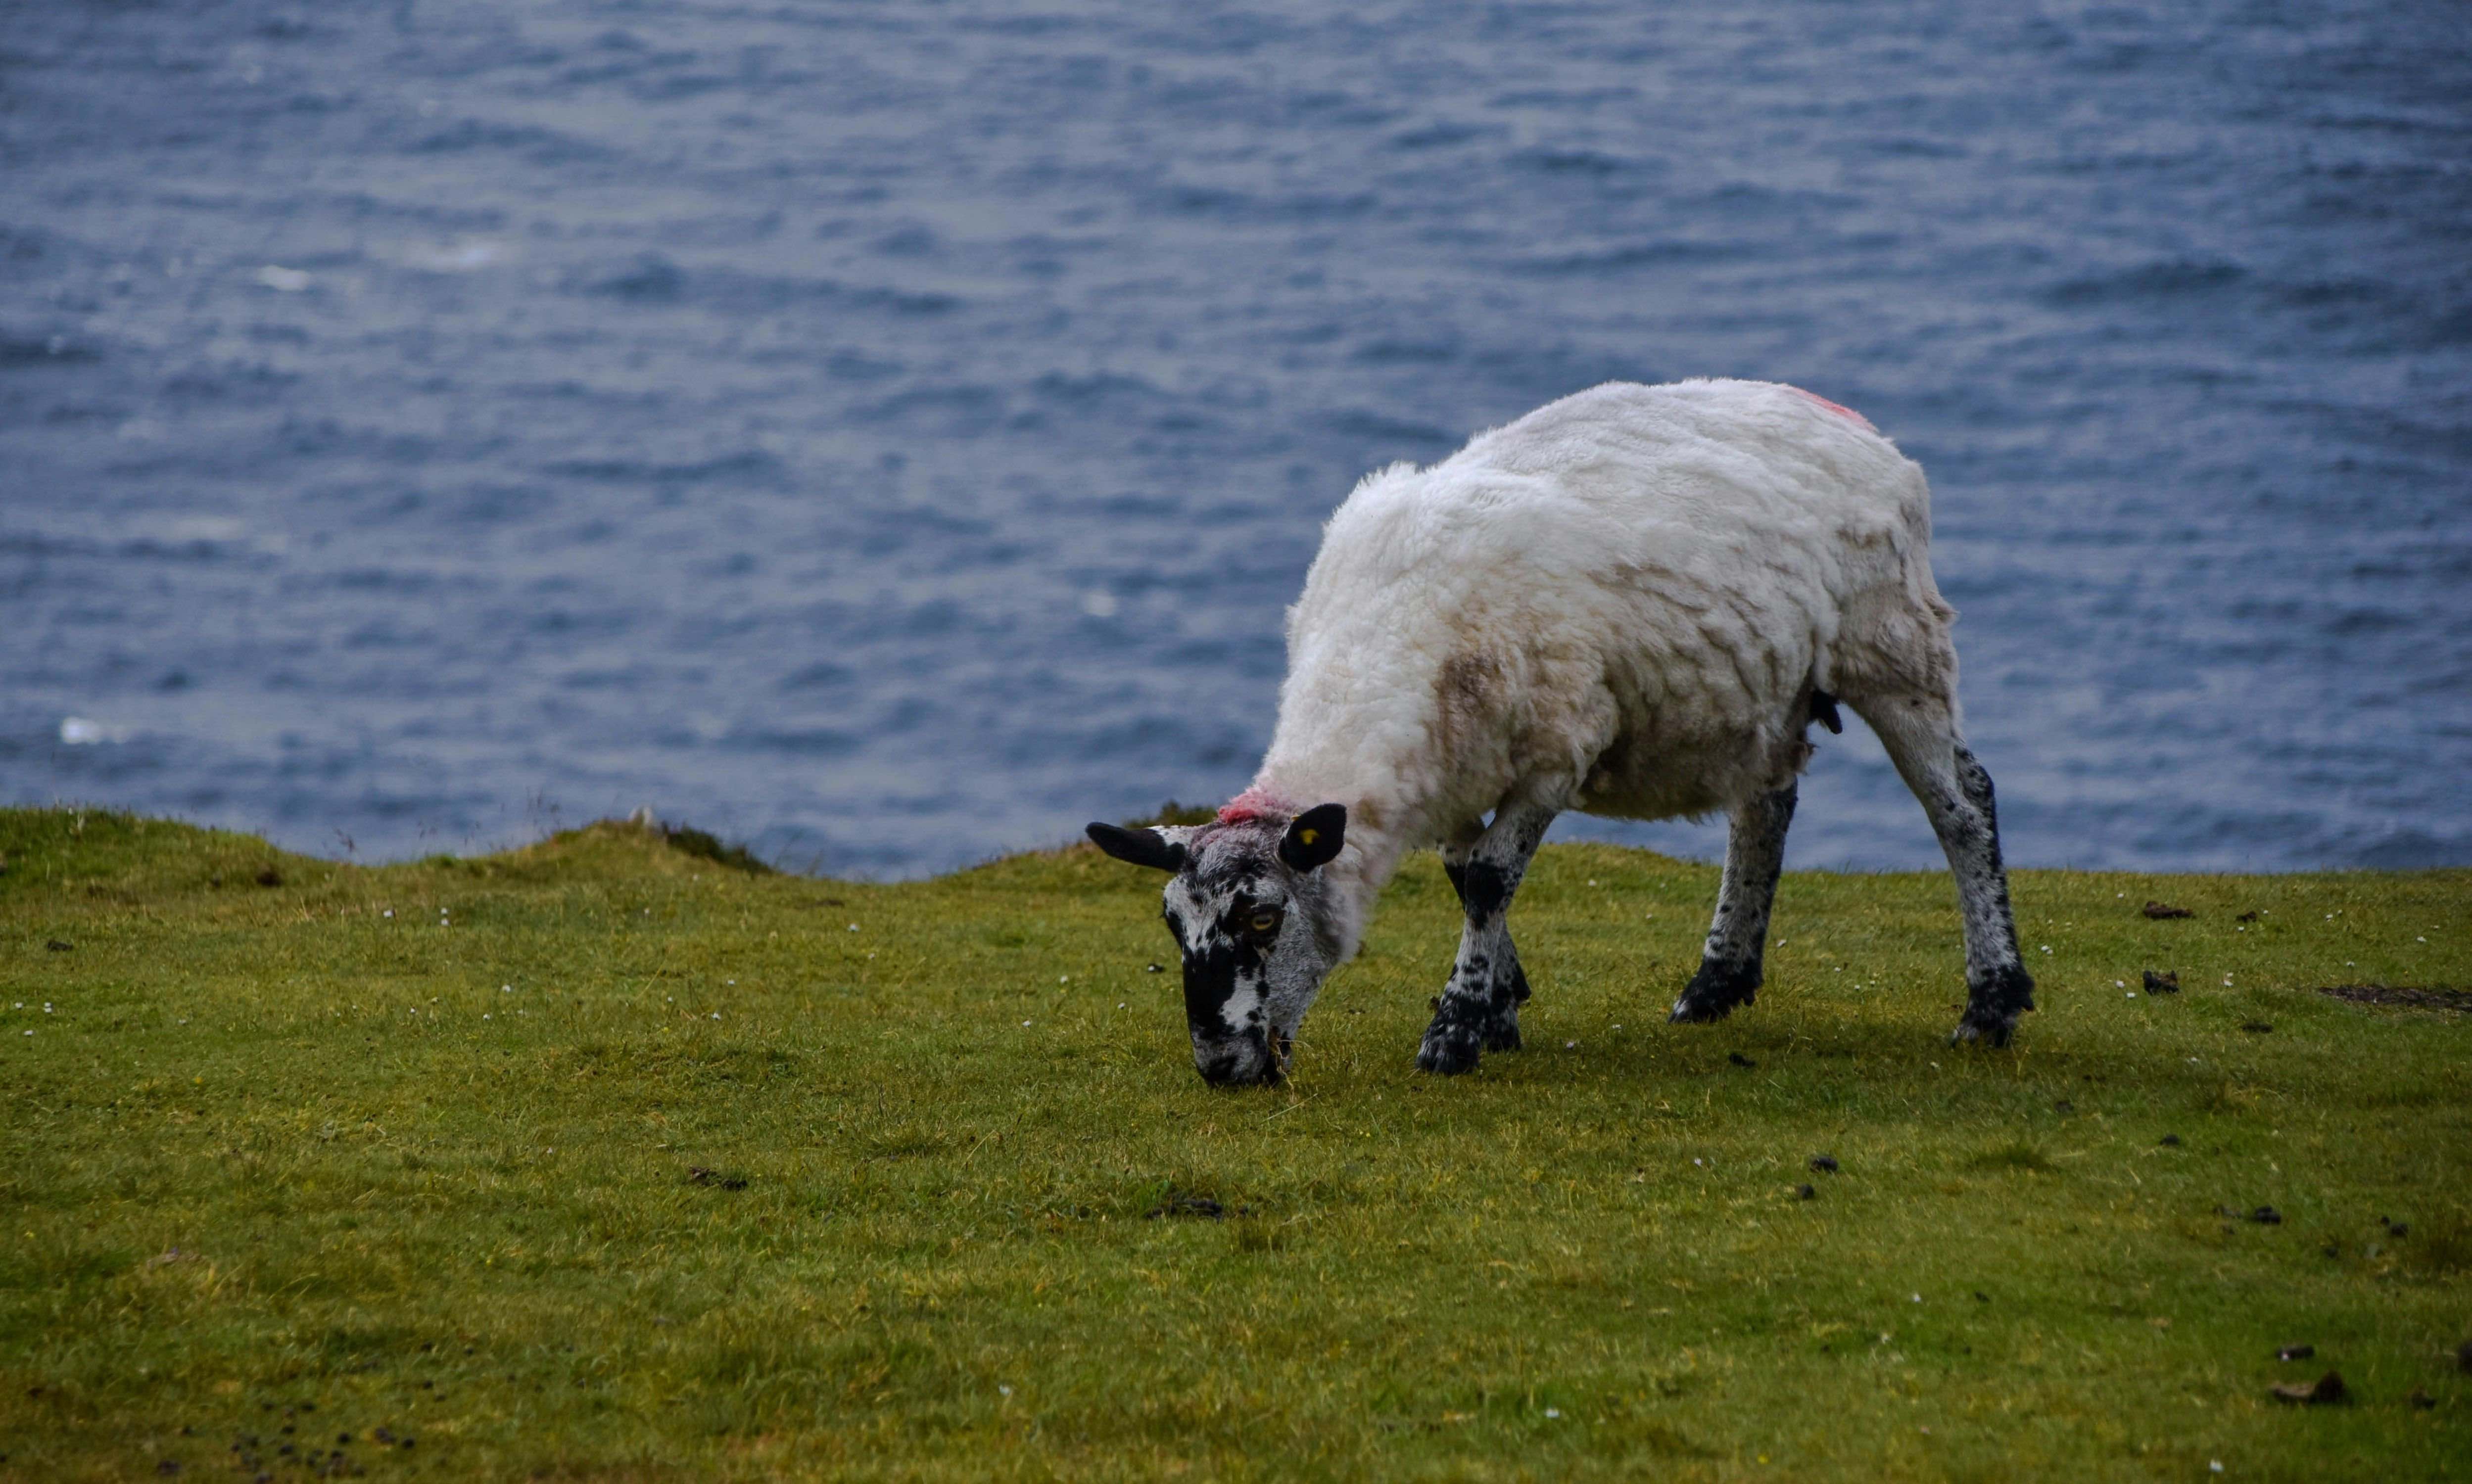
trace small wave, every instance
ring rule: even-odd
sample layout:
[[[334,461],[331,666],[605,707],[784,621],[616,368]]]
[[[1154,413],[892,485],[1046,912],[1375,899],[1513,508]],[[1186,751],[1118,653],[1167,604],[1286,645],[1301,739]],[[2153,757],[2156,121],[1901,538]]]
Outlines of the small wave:
[[[1041,398],[1075,406],[1089,406],[1105,402],[1154,399],[1164,394],[1161,389],[1148,380],[1120,373],[1103,371],[1078,376],[1050,370],[1032,384],[1032,390]]]
[[[1377,196],[1367,191],[1301,192],[1265,196],[1223,187],[1193,183],[1171,183],[1149,194],[1147,204],[1151,209],[1174,216],[1208,218],[1232,224],[1284,224],[1346,220],[1363,216],[1377,204]]]
[[[727,742],[731,747],[788,754],[810,758],[837,758],[849,756],[862,750],[865,742],[859,737],[841,728],[818,727],[778,727],[728,734]]]
[[[155,521],[139,518],[119,532],[111,550],[123,557],[153,558],[213,559],[239,552],[280,556],[288,548],[288,537],[280,531],[253,534],[240,519],[218,515],[171,516]]]
[[[611,158],[613,152],[570,135],[538,127],[507,125],[478,120],[465,120],[427,134],[410,144],[414,153],[450,153],[487,150],[519,153],[535,164],[560,165]]]
[[[349,592],[412,596],[435,592],[441,586],[440,578],[436,573],[418,570],[359,566],[338,569],[326,579],[333,587]]]
[[[1508,161],[1516,167],[1547,175],[1579,175],[1598,177],[1610,176],[1639,168],[1640,162],[1592,149],[1540,147],[1512,153]]]
[[[1343,409],[1325,415],[1322,422],[1331,432],[1352,439],[1365,439],[1386,444],[1410,443],[1449,449],[1461,441],[1461,436],[1434,425],[1392,416],[1365,409]]]
[[[941,316],[962,307],[965,301],[959,294],[941,290],[878,284],[854,285],[829,278],[747,272],[717,264],[688,271],[664,254],[648,251],[621,270],[583,271],[567,274],[562,283],[565,291],[661,307],[690,302],[717,313],[737,316],[761,316],[820,303],[839,309],[884,311],[905,318]]]
[[[915,258],[929,256],[937,250],[939,242],[936,232],[922,224],[914,223],[903,224],[875,238],[868,246],[876,252],[889,256]]]
[[[0,369],[22,366],[65,365],[93,363],[102,359],[97,352],[63,334],[18,338],[0,333]]]
[[[2382,608],[2349,608],[2319,624],[2322,632],[2335,637],[2349,637],[2365,634],[2389,632],[2415,627],[2415,620],[2410,615]]]
[[[853,292],[852,297],[858,302],[872,307],[886,308],[903,316],[934,316],[947,314],[960,307],[963,301],[957,295],[948,293],[904,291],[886,288]]]
[[[1747,243],[1660,239],[1592,250],[1518,258],[1506,265],[1512,272],[1539,276],[1617,272],[1639,268],[1702,264],[1743,260],[1766,255],[1760,248]]]
[[[778,484],[786,472],[779,459],[764,450],[746,450],[715,459],[684,463],[670,463],[627,459],[575,459],[555,461],[543,467],[546,474],[607,484],[650,483],[659,485],[697,484],[711,482]]]
[[[1971,153],[1963,143],[1909,136],[1870,139],[1866,144],[1867,152],[1880,157],[1943,160],[1964,159]]]
[[[836,379],[847,381],[881,381],[900,374],[907,368],[903,363],[872,356],[854,349],[843,348],[830,352],[822,363],[825,372]]]
[[[146,534],[162,541],[178,544],[229,542],[240,539],[246,532],[247,527],[238,518],[213,515],[191,515],[172,518]]]
[[[77,716],[63,718],[59,728],[59,740],[64,745],[84,745],[114,744],[127,742],[136,734],[133,728]]]
[[[952,434],[990,428],[1004,414],[1005,398],[997,389],[983,385],[958,384],[915,388],[875,402],[859,412],[859,421],[874,427],[908,426]]]
[[[2427,348],[2453,348],[2472,344],[2472,305],[2463,305],[2431,317],[2420,322],[2413,339],[2414,343]]]
[[[2061,307],[2079,307],[2189,298],[2218,294],[2242,282],[2248,275],[2244,268],[2223,260],[2157,260],[2117,271],[2078,276],[2046,289],[2040,295],[2045,302]]]
[[[1452,122],[1438,122],[1401,132],[1390,137],[1386,143],[1390,149],[1407,152],[1418,152],[1448,147],[1483,138],[1497,136],[1505,131],[1501,125],[1476,125]]]
[[[1458,345],[1439,342],[1417,342],[1383,339],[1369,342],[1351,352],[1350,359],[1360,364],[1377,365],[1430,365],[1446,364],[1458,360],[1462,352]]]
[[[505,245],[486,239],[468,239],[445,244],[413,244],[397,248],[396,255],[405,265],[426,271],[445,273],[470,272],[506,261],[510,254]]]
[[[665,256],[655,253],[641,255],[627,271],[593,282],[585,292],[638,303],[658,304],[675,303],[684,295],[687,280],[684,271]]]
[[[847,685],[857,678],[857,672],[848,667],[829,662],[817,662],[804,667],[780,679],[776,689],[787,691],[840,688]]]

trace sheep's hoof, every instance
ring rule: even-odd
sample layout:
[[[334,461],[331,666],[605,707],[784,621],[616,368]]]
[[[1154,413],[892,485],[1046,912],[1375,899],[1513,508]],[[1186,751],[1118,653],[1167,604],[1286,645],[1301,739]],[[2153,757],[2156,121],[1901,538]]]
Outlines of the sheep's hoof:
[[[1705,959],[1676,1002],[1668,1020],[1675,1024],[1711,1023],[1724,1019],[1738,1006],[1753,1003],[1760,981],[1758,971],[1750,966]]]
[[[1445,1075],[1455,1075],[1474,1071],[1481,1060],[1482,1049],[1480,1036],[1473,1026],[1455,1025],[1431,1026],[1421,1043],[1416,1063],[1425,1072]]]
[[[1721,1021],[1730,1015],[1736,1006],[1736,1001],[1700,1002],[1687,996],[1676,1001],[1668,1018],[1671,1024],[1703,1024]]]
[[[1950,1044],[1979,1043],[1997,1048],[2008,1045],[2019,1014],[2033,1008],[2032,977],[2021,966],[2012,964],[1998,967],[1970,983],[1968,1006],[1950,1039]]]
[[[1979,1013],[1970,1009],[1948,1037],[1951,1046],[1972,1043],[1994,1048],[2003,1048],[2009,1044],[2014,1026],[2013,1018],[1993,1013]]]

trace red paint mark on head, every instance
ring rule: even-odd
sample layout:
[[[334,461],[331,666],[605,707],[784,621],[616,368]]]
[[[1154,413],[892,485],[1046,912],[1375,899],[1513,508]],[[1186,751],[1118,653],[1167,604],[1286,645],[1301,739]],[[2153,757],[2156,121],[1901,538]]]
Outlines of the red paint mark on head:
[[[1220,809],[1217,818],[1218,824],[1230,825],[1266,819],[1292,817],[1295,812],[1291,804],[1259,789],[1249,789]]]
[[[1788,386],[1787,389],[1830,412],[1849,420],[1867,430],[1877,431],[1868,419],[1852,410],[1799,388]]]

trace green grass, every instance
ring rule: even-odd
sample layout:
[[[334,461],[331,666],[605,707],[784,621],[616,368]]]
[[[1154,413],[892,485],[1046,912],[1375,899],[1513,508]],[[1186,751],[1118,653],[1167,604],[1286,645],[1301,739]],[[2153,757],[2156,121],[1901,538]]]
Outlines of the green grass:
[[[1661,1013],[1695,962],[1714,869],[1603,846],[1549,848],[1518,903],[1530,1048],[1459,1080],[1417,1074],[1412,1052],[1455,943],[1454,907],[1435,860],[1416,860],[1307,1025],[1288,1088],[1217,1094],[1193,1073],[1154,880],[1082,848],[889,887],[762,874],[644,830],[602,825],[501,856],[369,869],[279,855],[259,840],[100,812],[1,812],[0,1477],[308,1476],[337,1445],[372,1478],[1153,1477],[2206,1479],[2457,1478],[2472,1472],[2472,1015],[2333,1001],[2325,984],[2472,986],[2472,873],[2170,878],[2026,871],[2013,886],[2043,1003],[2008,1051],[1951,1049],[1961,960],[1945,876],[1789,876],[1761,1002],[1719,1027],[1668,1027]],[[2282,1407],[2267,1388],[2335,1368],[2356,1400],[2341,1407]],[[2184,993],[2128,998],[2146,968],[2177,970]],[[2147,921],[2150,896],[2198,915]]]

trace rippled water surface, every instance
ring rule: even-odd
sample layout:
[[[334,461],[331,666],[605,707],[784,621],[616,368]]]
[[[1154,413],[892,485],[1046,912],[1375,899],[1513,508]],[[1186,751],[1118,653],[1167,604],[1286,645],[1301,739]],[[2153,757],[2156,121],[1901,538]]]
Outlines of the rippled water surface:
[[[802,868],[911,874],[1066,837],[1082,822],[1240,789],[1272,727],[1281,623],[1328,510],[1368,467],[1444,455],[1472,432],[1595,381],[1726,374],[1793,381],[1865,412],[1934,475],[1940,581],[1959,607],[1970,733],[1999,783],[2013,860],[2164,868],[2472,861],[2472,20],[2460,5],[1309,5],[460,3],[341,6],[0,0],[0,798],[104,802],[264,831],[287,845],[371,859],[498,843],[647,802]],[[1803,864],[1937,864],[1922,816],[1858,725],[1815,765],[1792,853]],[[1569,825],[1705,853],[1713,829]]]

